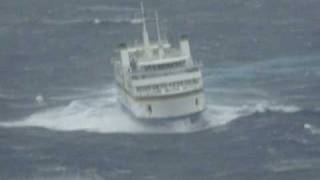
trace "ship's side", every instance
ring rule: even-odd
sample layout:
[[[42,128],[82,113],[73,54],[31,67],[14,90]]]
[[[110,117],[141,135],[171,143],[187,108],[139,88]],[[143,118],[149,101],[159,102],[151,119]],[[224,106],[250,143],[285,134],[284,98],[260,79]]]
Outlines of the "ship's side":
[[[142,20],[143,28],[143,43],[130,46],[122,44],[120,48],[120,57],[113,60],[116,81],[119,88],[118,98],[120,103],[135,117],[141,119],[162,119],[175,118],[193,115],[201,113],[205,108],[205,100],[203,92],[203,84],[201,68],[198,62],[194,62],[191,56],[189,42],[185,36],[180,39],[180,48],[172,48],[170,44],[159,37],[158,32],[158,42],[150,42],[146,28],[144,19]]]
[[[137,119],[152,119],[156,120],[169,119],[173,119],[187,117],[200,114],[204,109],[204,98],[203,93],[199,91],[199,92],[190,93],[177,96],[162,98],[151,98],[140,100],[141,99],[136,99],[126,93],[121,92],[121,97],[120,95],[122,105],[134,115]]]

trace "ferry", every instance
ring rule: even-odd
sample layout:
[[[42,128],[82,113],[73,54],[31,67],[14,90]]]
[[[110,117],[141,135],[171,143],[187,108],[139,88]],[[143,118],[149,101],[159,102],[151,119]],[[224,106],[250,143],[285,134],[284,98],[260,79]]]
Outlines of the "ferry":
[[[147,28],[146,19],[143,5],[141,2],[141,13],[139,13],[139,19],[134,20],[135,24],[141,25],[142,29],[142,37],[141,43],[137,43],[130,45],[124,43],[120,44],[118,51],[118,56],[111,59],[114,69],[115,80],[118,87],[118,101],[128,112],[136,118],[150,121],[154,121],[166,119],[178,119],[186,117],[198,117],[205,109],[205,98],[203,90],[203,81],[200,63],[192,58],[188,37],[183,35],[178,43],[180,47],[172,47],[166,38],[161,37],[158,13],[155,11],[155,16],[157,36],[154,41],[150,40]]]

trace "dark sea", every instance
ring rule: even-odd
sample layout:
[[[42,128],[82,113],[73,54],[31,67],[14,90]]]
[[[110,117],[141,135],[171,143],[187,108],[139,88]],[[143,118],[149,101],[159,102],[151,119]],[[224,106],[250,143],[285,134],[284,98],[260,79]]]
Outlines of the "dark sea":
[[[147,21],[152,40],[156,38],[152,18],[153,10],[159,10],[162,31],[175,46],[181,35],[186,34],[190,37],[193,58],[202,62],[207,108],[202,117],[206,122],[205,126],[181,121],[160,125],[147,125],[131,118],[119,107],[110,59],[114,56],[119,43],[130,42],[141,39],[141,27],[132,23],[131,18],[139,9],[139,0],[0,0],[0,180],[208,180],[320,180],[320,0],[148,0],[143,1],[148,14],[151,18]]]

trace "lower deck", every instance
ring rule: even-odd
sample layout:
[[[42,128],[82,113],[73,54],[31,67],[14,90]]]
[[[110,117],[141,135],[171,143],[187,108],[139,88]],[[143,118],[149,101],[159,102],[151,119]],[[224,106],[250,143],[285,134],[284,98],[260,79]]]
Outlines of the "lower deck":
[[[118,97],[119,101],[135,118],[142,119],[150,120],[165,119],[170,118],[170,119],[183,117],[198,114],[205,110],[205,102],[204,95],[202,90],[177,95],[173,96],[163,97],[158,97],[138,98],[132,97],[129,93],[125,92],[122,88],[119,87],[119,92]]]

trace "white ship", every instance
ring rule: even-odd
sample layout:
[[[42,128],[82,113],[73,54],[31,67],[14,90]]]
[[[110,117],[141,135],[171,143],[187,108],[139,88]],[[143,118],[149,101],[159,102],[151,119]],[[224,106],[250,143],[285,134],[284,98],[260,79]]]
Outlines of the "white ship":
[[[130,112],[135,118],[148,120],[165,119],[175,119],[183,117],[193,117],[198,115],[205,110],[205,102],[203,90],[203,82],[201,70],[199,63],[193,60],[191,55],[189,42],[186,36],[181,37],[179,48],[173,48],[169,42],[161,37],[157,13],[155,13],[157,29],[157,41],[150,41],[146,25],[146,17],[145,19],[143,4],[141,4],[141,17],[134,20],[135,24],[142,24],[142,43],[132,45],[120,44],[120,57],[111,59],[114,66],[115,77],[118,87],[118,100],[124,108]]]

